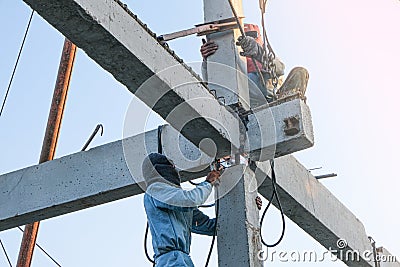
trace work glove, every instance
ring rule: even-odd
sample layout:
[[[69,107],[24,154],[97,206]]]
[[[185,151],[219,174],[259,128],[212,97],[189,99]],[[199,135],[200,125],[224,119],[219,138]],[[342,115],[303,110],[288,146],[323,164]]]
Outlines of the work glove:
[[[240,36],[235,44],[242,47],[241,48],[244,50],[240,53],[241,56],[252,57],[256,57],[259,53],[260,46],[259,45],[254,38],[253,38],[249,36]]]
[[[209,41],[202,44],[200,51],[203,58],[205,60],[211,55],[212,55],[217,51],[218,47],[218,45],[213,41]]]

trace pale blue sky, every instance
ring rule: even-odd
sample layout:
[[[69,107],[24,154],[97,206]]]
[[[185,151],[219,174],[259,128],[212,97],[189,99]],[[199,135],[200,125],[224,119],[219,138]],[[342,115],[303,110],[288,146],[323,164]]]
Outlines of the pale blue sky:
[[[367,233],[376,239],[378,247],[382,245],[400,258],[399,204],[398,151],[400,147],[398,136],[399,93],[398,76],[399,49],[400,2],[396,0],[342,0],[334,1],[308,0],[271,0],[267,15],[268,31],[273,47],[286,64],[287,72],[297,64],[306,67],[311,74],[307,95],[313,118],[316,141],[314,148],[295,154],[307,168],[324,167],[319,173],[337,172],[339,176],[321,182],[332,192],[364,223]],[[0,122],[0,174],[38,163],[39,155],[64,37],[39,17],[35,15],[10,95]],[[64,266],[150,266],[145,259],[142,246],[145,222],[141,195],[105,205],[44,221],[41,226],[38,241]],[[58,157],[79,151],[96,125],[101,122],[105,128],[104,136],[95,138],[92,147],[121,139],[126,110],[131,101],[136,101],[138,117],[146,113],[146,107],[80,50],[77,56],[57,151]],[[137,2],[129,0],[127,4],[153,31],[160,34],[188,28],[203,21],[202,1],[185,1],[181,0],[161,1],[150,0]],[[28,18],[30,10],[22,1],[0,0],[1,15],[0,20],[1,47],[0,52],[0,97],[3,98]],[[277,250],[315,250],[321,252],[326,251],[294,224],[289,223],[285,238]],[[198,50],[202,41],[194,36],[171,42],[170,46],[188,63],[201,60]],[[21,235],[18,230],[12,229],[0,233],[13,262],[16,262]],[[208,237],[195,237],[192,243],[192,255],[196,266],[203,266],[210,241]],[[244,1],[246,22],[259,23],[258,1]],[[273,212],[270,224],[266,224],[263,232],[270,235],[270,241],[280,233],[279,217]],[[48,267],[54,265],[37,249],[32,266]],[[148,125],[137,125],[137,133],[156,126],[159,122],[153,115]],[[7,266],[4,256],[0,252],[0,267]],[[324,262],[324,266],[344,266],[340,263]],[[301,263],[294,266],[308,266],[310,263]]]

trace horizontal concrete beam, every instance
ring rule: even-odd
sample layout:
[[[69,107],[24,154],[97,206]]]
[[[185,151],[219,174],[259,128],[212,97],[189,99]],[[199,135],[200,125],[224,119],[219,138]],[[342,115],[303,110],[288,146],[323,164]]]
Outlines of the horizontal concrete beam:
[[[231,150],[231,144],[235,148],[239,147],[239,127],[236,116],[231,114],[225,107],[220,104],[204,85],[199,77],[170,50],[155,39],[155,35],[133,14],[120,1],[106,0],[65,0],[61,1],[45,0],[23,0],[29,5],[41,16],[85,52],[91,58],[123,84],[133,93],[193,143],[197,146],[206,137],[213,138],[219,150],[229,154]]]
[[[275,169],[279,195],[280,199],[285,215],[294,222],[323,246],[328,249],[336,250],[340,253],[337,243],[339,239],[345,239],[348,245],[343,250],[343,258],[337,253],[338,258],[343,260],[348,266],[374,266],[373,258],[372,254],[367,255],[368,259],[348,257],[345,256],[347,251],[358,251],[360,254],[366,251],[372,252],[372,247],[365,230],[364,226],[360,220],[309,172],[306,168],[299,163],[294,157],[289,155],[275,159]],[[255,171],[259,182],[265,177],[265,173],[270,173],[270,168],[268,162],[258,162]],[[270,198],[272,192],[271,181],[268,176],[262,183],[258,190],[266,199]],[[274,200],[273,205],[278,206]]]
[[[45,219],[112,201],[142,193],[139,183],[143,181],[141,173],[141,163],[146,155],[158,151],[158,130],[152,131],[94,148],[86,152],[81,152],[48,162],[6,174],[0,176],[0,230],[6,229],[32,222]],[[181,172],[184,181],[204,176],[209,171],[209,163],[214,159],[202,152],[174,128],[168,125],[163,125],[161,139],[163,147],[163,153],[172,159]],[[279,127],[272,132],[278,132],[276,156],[304,149],[311,145],[303,140],[312,141],[303,128],[298,136],[284,136],[281,123],[277,122],[273,125]],[[285,114],[276,120],[280,121],[283,117],[301,113],[304,106],[299,102],[295,101],[285,105],[272,107],[272,114]],[[248,135],[249,141],[258,138],[260,132],[271,129],[263,129],[257,132],[249,130]],[[257,113],[250,116],[250,125],[255,124],[254,120],[265,115],[266,110],[260,110],[261,115]],[[219,158],[227,155],[220,151],[216,151],[216,156]],[[287,150],[286,142],[292,144],[291,148]],[[274,140],[266,138],[268,142]],[[253,144],[252,148],[258,147]],[[256,151],[257,156],[261,154]],[[297,139],[294,143],[293,138]]]
[[[0,231],[33,222],[38,221],[120,199],[139,194],[143,192],[140,186],[143,182],[141,171],[141,164],[148,153],[157,151],[157,130],[149,132],[94,148],[85,152],[81,152],[67,156],[0,176]],[[186,166],[181,173],[183,181],[204,176],[209,170],[209,163],[213,160],[205,155],[201,155],[197,148],[170,126],[164,126],[163,138],[164,144],[179,144],[181,153],[177,153],[174,146],[164,146],[164,152],[173,159],[177,167]]]
[[[137,183],[142,181],[141,168],[141,163],[146,155],[158,151],[158,133],[156,129],[152,131],[94,148],[86,152],[81,152],[48,162],[0,176],[0,231],[9,228],[75,211],[138,194],[142,192]],[[269,108],[260,110],[249,116],[249,124],[250,128],[248,132],[249,148],[254,149],[254,154],[250,150],[250,155],[266,160],[274,156],[278,156],[308,148],[312,145],[313,139],[308,108],[301,100],[294,100],[287,103]],[[201,151],[174,128],[168,125],[163,125],[161,139],[163,146],[163,153],[172,159],[177,167],[182,170],[181,173],[184,180],[193,179],[203,176],[207,173],[209,164],[213,159]],[[299,132],[294,135],[284,135],[284,119],[292,116],[299,118]],[[225,156],[224,151],[215,151],[217,158]],[[277,133],[274,135],[266,135],[269,131]],[[269,149],[276,143],[276,149]],[[261,142],[261,137],[265,139],[265,143]],[[271,114],[276,118],[274,123]],[[208,147],[205,143],[201,148]]]

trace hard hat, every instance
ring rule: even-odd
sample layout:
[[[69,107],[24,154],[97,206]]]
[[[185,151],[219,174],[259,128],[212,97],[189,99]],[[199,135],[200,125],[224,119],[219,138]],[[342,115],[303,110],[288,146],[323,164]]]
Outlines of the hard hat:
[[[244,30],[247,36],[253,37],[259,44],[262,44],[262,37],[260,33],[260,31],[258,25],[254,24],[244,24]]]

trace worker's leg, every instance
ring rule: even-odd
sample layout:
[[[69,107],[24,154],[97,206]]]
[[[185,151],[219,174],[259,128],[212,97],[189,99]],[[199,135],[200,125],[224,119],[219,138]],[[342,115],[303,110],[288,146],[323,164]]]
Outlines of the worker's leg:
[[[156,259],[156,262],[155,267],[194,267],[194,265],[189,255],[181,251],[177,250],[174,250],[167,253],[163,254]]]
[[[282,85],[279,89],[277,93],[278,94],[278,98],[281,98],[296,94],[296,93],[300,93],[300,95],[303,99],[305,97],[305,93],[307,86],[309,77],[309,73],[308,72],[305,68],[301,67],[297,67],[291,70],[291,71]]]
[[[249,84],[249,88],[250,104],[252,108],[265,104],[271,101],[272,100],[273,92],[269,90],[263,86],[258,74],[259,73],[253,72],[249,73],[248,72]],[[269,77],[269,73],[263,73],[264,79],[266,81],[268,81]]]

